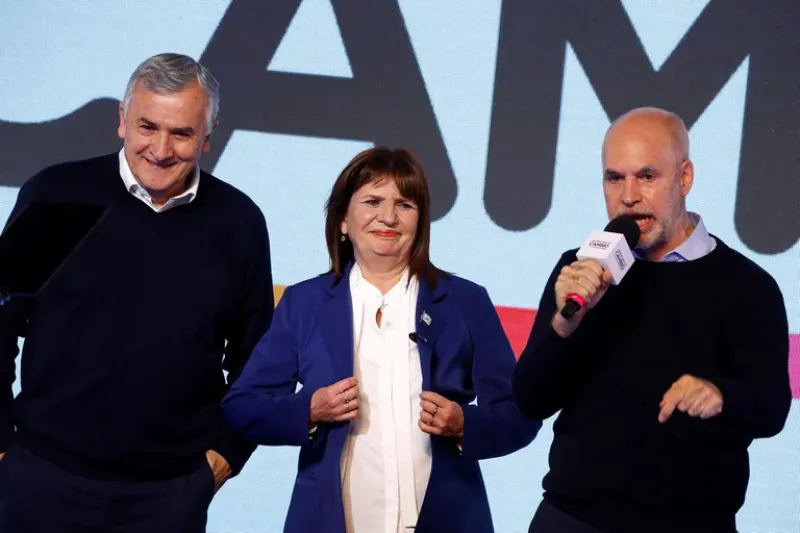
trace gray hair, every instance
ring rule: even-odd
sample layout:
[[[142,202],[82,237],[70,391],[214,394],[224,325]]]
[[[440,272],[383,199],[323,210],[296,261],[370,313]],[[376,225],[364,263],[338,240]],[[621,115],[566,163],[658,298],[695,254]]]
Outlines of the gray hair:
[[[208,69],[190,57],[185,55],[173,53],[162,53],[149,58],[139,65],[129,79],[122,102],[123,111],[126,115],[136,85],[140,80],[146,89],[161,94],[178,92],[196,80],[208,98],[208,104],[206,110],[207,131],[211,132],[219,110],[219,83]]]

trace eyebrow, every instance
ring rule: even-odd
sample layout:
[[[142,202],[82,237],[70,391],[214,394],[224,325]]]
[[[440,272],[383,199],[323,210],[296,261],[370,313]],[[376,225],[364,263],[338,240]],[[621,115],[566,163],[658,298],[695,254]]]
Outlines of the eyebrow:
[[[652,174],[656,175],[661,173],[660,172],[656,167],[650,166],[649,165],[642,168],[635,173],[636,176],[647,174]]]
[[[193,135],[196,131],[191,127],[182,127],[178,128],[173,128],[168,131],[173,134],[178,134]],[[139,117],[139,122],[149,127],[158,128],[157,124],[143,117]]]
[[[649,174],[658,175],[661,173],[659,169],[651,165],[648,165],[637,170],[634,174],[636,176],[640,176]],[[617,171],[610,168],[606,168],[604,172],[604,178],[607,179],[621,177],[625,177],[622,173]]]
[[[363,196],[363,200],[373,199],[383,201],[387,199],[382,196],[372,193]],[[401,197],[397,199],[396,198],[395,203],[410,203],[417,205],[412,199],[403,197]]]
[[[623,176],[621,173],[609,168],[606,168],[604,172],[604,178],[607,179],[618,177],[622,177]]]

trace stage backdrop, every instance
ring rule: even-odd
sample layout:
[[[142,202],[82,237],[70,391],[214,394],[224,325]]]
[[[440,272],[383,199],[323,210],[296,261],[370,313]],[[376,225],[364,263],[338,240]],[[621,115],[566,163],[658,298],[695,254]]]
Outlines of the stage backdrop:
[[[442,267],[486,286],[499,309],[516,351],[523,345],[546,278],[563,249],[578,246],[589,231],[606,225],[601,189],[600,144],[610,119],[637,105],[655,105],[678,111],[690,128],[696,179],[688,205],[702,214],[709,231],[757,262],[776,278],[786,299],[793,344],[793,395],[800,396],[797,335],[800,331],[800,169],[797,149],[800,145],[800,3],[796,0],[581,0],[126,0],[0,0],[0,219],[5,222],[20,184],[45,165],[117,150],[117,106],[130,72],[148,55],[174,50],[202,59],[222,83],[221,123],[203,167],[248,193],[265,212],[271,234],[275,282],[284,286],[327,270],[323,234],[323,203],[337,173],[355,153],[376,143],[410,147],[419,154],[430,177],[433,199],[433,260]],[[779,436],[753,444],[751,485],[738,521],[742,532],[800,532],[800,402],[795,400],[786,428]],[[294,478],[295,448],[259,449],[240,476],[220,491],[210,509],[209,532],[279,532]],[[550,420],[534,444],[511,456],[482,463],[498,533],[523,532],[539,500],[551,435]]]

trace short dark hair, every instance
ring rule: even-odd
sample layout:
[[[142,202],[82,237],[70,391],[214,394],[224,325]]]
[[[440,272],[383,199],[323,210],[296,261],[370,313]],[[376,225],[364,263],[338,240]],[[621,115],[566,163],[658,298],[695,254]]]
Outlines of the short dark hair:
[[[418,220],[417,229],[409,260],[409,275],[425,278],[431,287],[435,287],[439,271],[431,263],[429,253],[431,220],[430,215],[430,196],[426,177],[419,161],[412,152],[404,148],[392,149],[380,145],[366,150],[358,154],[348,163],[335,182],[326,204],[326,218],[325,233],[330,262],[330,273],[334,274],[337,282],[342,278],[346,265],[355,259],[352,242],[348,239],[342,240],[341,224],[346,216],[350,201],[355,192],[366,184],[375,182],[379,183],[387,179],[393,179],[401,195],[415,203],[418,210]]]

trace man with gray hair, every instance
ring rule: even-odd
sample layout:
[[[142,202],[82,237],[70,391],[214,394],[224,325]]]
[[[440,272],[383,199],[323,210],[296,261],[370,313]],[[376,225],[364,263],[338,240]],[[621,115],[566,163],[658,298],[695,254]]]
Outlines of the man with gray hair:
[[[120,152],[44,168],[23,185],[9,221],[31,202],[99,203],[110,208],[104,219],[34,300],[14,298],[0,309],[0,529],[3,533],[115,531],[120,533],[205,532],[207,508],[219,486],[239,472],[255,447],[226,430],[218,403],[242,369],[256,342],[269,327],[274,307],[268,234],[263,213],[245,194],[199,168],[198,161],[209,150],[219,105],[219,85],[209,71],[186,55],[160,54],[147,59],[132,74],[119,109],[119,136],[124,142]],[[13,399],[18,337],[25,337],[21,393]]]

